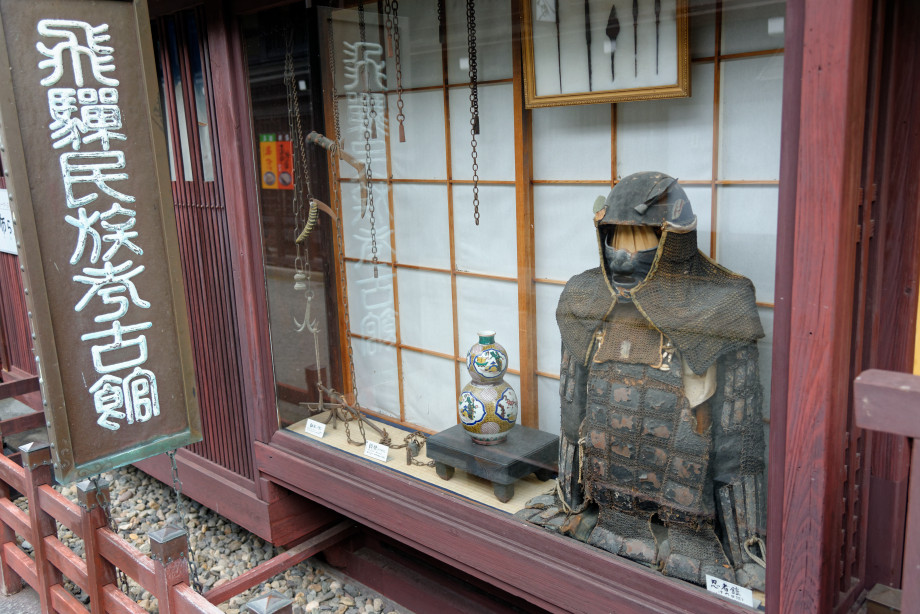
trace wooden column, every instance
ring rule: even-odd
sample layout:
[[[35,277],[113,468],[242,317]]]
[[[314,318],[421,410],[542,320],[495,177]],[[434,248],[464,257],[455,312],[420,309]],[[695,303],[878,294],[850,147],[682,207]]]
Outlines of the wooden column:
[[[539,429],[539,413],[537,383],[537,341],[533,188],[532,112],[525,108],[523,89],[523,73],[520,23],[520,0],[513,3],[512,18],[512,39],[515,171],[518,264],[517,268],[518,288],[520,374],[519,394],[521,423],[525,426]]]
[[[22,579],[8,564],[5,545],[9,543],[16,547],[16,535],[14,530],[4,522],[0,522],[0,589],[3,595],[10,595],[19,592],[22,588]],[[0,498],[8,502],[10,499],[10,486],[5,482],[0,479]]]
[[[32,531],[34,557],[38,582],[37,591],[39,595],[43,612],[52,612],[52,588],[62,583],[62,575],[48,559],[46,545],[44,540],[45,536],[57,536],[57,524],[53,517],[41,510],[38,497],[39,487],[53,481],[50,443],[32,443],[21,445],[19,449],[22,454],[23,465],[26,469],[24,495],[28,498],[30,522]]]
[[[188,584],[189,580],[188,549],[188,537],[185,531],[172,526],[165,527],[149,534],[150,556],[154,563],[155,581],[155,587],[151,592],[156,596],[160,614],[173,614],[177,612],[179,603],[176,587],[180,584]]]
[[[90,602],[94,611],[101,608],[104,601],[103,590],[106,585],[114,584],[116,580],[116,573],[114,565],[107,561],[100,553],[96,530],[108,524],[104,508],[100,505],[100,500],[107,502],[111,499],[108,484],[101,481],[98,486],[89,480],[83,480],[76,485],[79,504],[83,508],[80,521],[84,545]]]
[[[866,0],[791,2],[789,10],[803,14],[805,37],[802,56],[795,202],[781,202],[782,208],[795,207],[795,235],[792,247],[793,269],[790,304],[789,362],[785,409],[785,449],[783,485],[781,563],[770,570],[780,575],[780,593],[768,596],[771,612],[832,612],[836,593],[836,564],[840,554],[839,508],[842,495],[847,414],[857,230],[856,216],[863,134],[870,1]]]

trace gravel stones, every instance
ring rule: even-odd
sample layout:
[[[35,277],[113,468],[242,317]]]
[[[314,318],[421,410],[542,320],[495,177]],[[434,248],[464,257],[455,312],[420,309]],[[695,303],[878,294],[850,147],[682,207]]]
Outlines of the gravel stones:
[[[282,551],[196,502],[185,499],[183,519],[176,511],[175,495],[170,487],[132,467],[126,467],[104,476],[110,483],[112,516],[119,535],[145,554],[149,552],[148,534],[171,523],[188,531],[191,556],[204,592],[229,581]],[[239,614],[247,602],[272,589],[294,600],[294,614],[411,614],[410,612],[319,561],[309,559],[217,607],[229,614]],[[130,579],[127,595],[149,612],[157,612],[156,600]],[[59,525],[58,537],[79,556],[83,556],[83,542],[67,529]],[[76,488],[72,486],[54,487],[71,500],[76,501]],[[68,582],[64,583],[75,596],[82,597],[80,589]],[[21,498],[15,502],[21,509],[27,509],[26,500]]]

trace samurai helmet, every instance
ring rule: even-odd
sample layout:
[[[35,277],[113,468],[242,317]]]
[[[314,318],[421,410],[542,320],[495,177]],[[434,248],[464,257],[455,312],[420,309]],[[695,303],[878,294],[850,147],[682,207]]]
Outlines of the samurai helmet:
[[[605,200],[600,196],[595,206],[595,219],[602,262],[613,291],[624,301],[630,300],[629,291],[647,277],[655,261],[659,240],[655,236],[661,237],[664,230],[681,234],[689,233],[695,230],[697,220],[690,205],[688,197],[675,178],[659,172],[640,172],[625,177],[613,188]],[[621,242],[614,239],[617,226],[622,230],[632,226],[636,231],[627,231],[627,235],[636,236],[637,227],[645,227],[637,235],[646,235],[645,248],[624,248]],[[649,245],[648,238],[652,239],[653,245]]]
[[[660,172],[647,171],[632,174],[619,181],[596,212],[596,222],[598,226],[615,225],[652,226],[678,233],[688,232],[695,229],[697,219],[692,210],[688,197],[675,178]]]

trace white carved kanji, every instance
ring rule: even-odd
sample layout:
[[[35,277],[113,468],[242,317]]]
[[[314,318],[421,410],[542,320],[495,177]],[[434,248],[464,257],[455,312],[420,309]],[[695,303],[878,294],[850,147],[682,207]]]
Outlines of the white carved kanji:
[[[47,58],[37,63],[40,69],[52,68],[50,73],[40,81],[43,86],[56,85],[63,77],[68,64],[77,87],[83,87],[85,83],[83,65],[84,59],[88,61],[91,73],[97,82],[103,85],[114,87],[119,85],[119,81],[104,74],[115,70],[113,47],[102,45],[112,38],[107,34],[108,24],[95,26],[83,21],[58,19],[45,19],[38,22],[37,31],[43,37],[63,39],[50,47],[40,40],[36,45],[37,50]]]
[[[112,197],[125,202],[135,202],[135,197],[124,194],[110,187],[108,183],[128,180],[128,173],[116,172],[107,173],[104,171],[119,171],[125,168],[125,157],[123,152],[119,151],[109,152],[79,152],[65,153],[60,156],[60,161],[68,208],[76,208],[90,203],[96,200],[100,194],[94,192],[78,198],[74,194],[73,189],[75,184],[93,183],[98,189]]]
[[[149,322],[126,326],[122,326],[116,319],[110,329],[81,335],[81,340],[86,341],[109,337],[113,339],[110,343],[92,346],[91,351],[95,370],[101,374],[105,374],[142,365],[148,358],[147,344],[145,335],[140,335],[131,339],[125,339],[123,335],[151,328],[153,323]],[[131,349],[136,348],[137,356],[126,360],[120,355],[121,361],[106,365],[102,362],[105,354],[112,352]]]
[[[95,223],[100,219],[100,212],[94,212],[87,217],[85,208],[81,207],[78,211],[78,217],[65,216],[65,221],[69,224],[77,228],[79,232],[77,242],[72,256],[70,260],[70,264],[76,264],[82,257],[85,250],[87,238],[91,239],[93,246],[90,255],[90,262],[94,264],[98,261],[101,249],[101,241],[99,233],[94,227]]]
[[[152,417],[160,415],[160,409],[158,397],[156,377],[151,371],[135,368],[131,374],[125,378],[122,386],[128,425],[135,421],[140,422],[149,421]]]
[[[124,405],[124,398],[121,378],[110,375],[104,375],[88,390],[93,396],[95,409],[98,414],[97,423],[104,428],[111,430],[118,430],[121,426],[112,419],[124,420],[127,414],[121,410]]]
[[[72,279],[76,282],[87,284],[91,286],[75,307],[75,311],[82,311],[92,298],[106,288],[117,288],[119,292],[127,292],[133,304],[145,309],[150,308],[150,303],[140,298],[132,278],[144,271],[145,267],[140,265],[132,270],[133,261],[129,260],[115,267],[111,262],[105,262],[103,269],[83,268],[84,275],[75,275]],[[127,306],[127,297],[120,297],[119,302],[124,301],[125,309]],[[96,321],[103,321],[100,316]],[[117,302],[114,298],[110,302]]]

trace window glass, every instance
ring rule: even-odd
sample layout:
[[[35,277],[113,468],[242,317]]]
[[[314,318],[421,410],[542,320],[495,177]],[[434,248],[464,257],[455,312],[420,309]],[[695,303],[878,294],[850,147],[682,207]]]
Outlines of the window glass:
[[[311,65],[310,56],[317,51],[311,46],[305,7],[292,5],[261,12],[242,21],[242,34],[247,63],[252,111],[253,147],[263,238],[263,254],[275,381],[280,425],[285,426],[298,421],[319,401],[319,385],[342,390],[341,345],[339,341],[339,301],[336,264],[331,254],[334,237],[332,220],[318,209],[330,201],[324,150],[308,143],[311,131],[323,132],[320,90],[315,81],[320,66]],[[351,296],[349,302],[355,306],[351,320],[356,345],[360,335],[371,334],[377,337],[380,329],[393,329],[380,320],[366,321],[357,296]],[[392,292],[387,286],[373,293],[375,301],[384,296],[392,315]],[[312,229],[304,239],[296,242],[308,224]],[[352,184],[345,184],[337,188],[350,195]],[[349,289],[361,293],[364,289],[354,283]],[[350,260],[348,268],[365,265]],[[349,275],[361,276],[350,270]]]
[[[329,162],[328,174],[313,174],[314,190],[327,189],[332,214],[320,214],[314,275],[327,306],[317,334],[292,334],[288,312],[272,310],[272,336],[281,423],[303,438],[361,456],[355,422],[365,425],[362,436],[391,445],[386,466],[555,531],[566,521],[565,505],[585,518],[585,533],[571,537],[701,586],[709,574],[762,591],[764,576],[758,549],[765,536],[766,440],[769,421],[783,52],[780,35],[783,2],[664,2],[666,26],[656,30],[655,1],[615,0],[610,9],[592,8],[585,24],[584,3],[573,0],[529,0],[522,32],[558,39],[559,49],[520,55],[511,2],[476,2],[471,30],[467,2],[406,0],[340,9],[318,8],[303,20],[321,43],[303,70],[314,70],[309,126],[338,144],[335,152],[312,147],[306,153]],[[527,109],[519,85],[534,71],[587,76],[588,62],[610,82],[613,51],[639,84],[639,71],[654,71],[656,51],[679,47],[686,31],[691,95],[657,100],[653,78],[634,102],[585,105],[575,98],[555,106]],[[294,239],[303,229],[290,193],[261,187],[266,268],[278,273],[267,289],[270,305],[303,304],[287,287],[297,270]],[[290,36],[264,13],[246,31],[255,132],[285,140],[290,110],[260,88],[281,87],[280,55],[264,56],[268,38]],[[502,453],[534,469],[508,489],[489,482],[444,451],[456,443],[467,459]],[[292,404],[281,389],[307,388],[317,353],[335,389],[311,404]],[[408,447],[417,430],[428,437],[424,446]],[[539,459],[541,441],[555,447],[546,459]],[[256,153],[263,182],[268,163]],[[408,465],[403,447],[419,453]],[[635,538],[636,550],[616,545]]]

